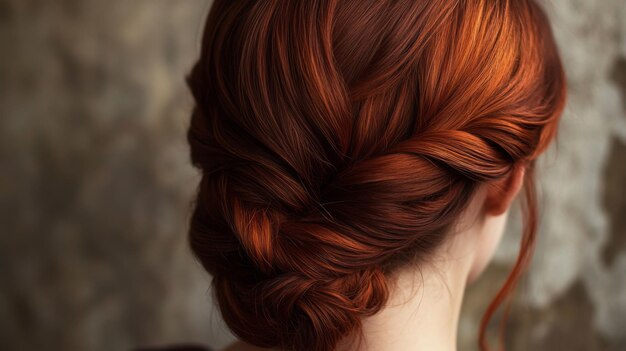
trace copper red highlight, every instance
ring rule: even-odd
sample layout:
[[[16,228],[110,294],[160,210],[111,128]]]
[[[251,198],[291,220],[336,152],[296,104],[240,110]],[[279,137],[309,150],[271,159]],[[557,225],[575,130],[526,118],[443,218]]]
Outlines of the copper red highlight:
[[[401,265],[420,264],[449,234],[449,229],[468,204],[478,186],[504,178],[516,164],[527,167],[525,183],[525,225],[519,257],[505,283],[488,308],[481,323],[480,348],[487,351],[486,326],[493,314],[512,292],[531,259],[538,227],[533,172],[534,162],[554,138],[566,98],[565,76],[548,20],[542,8],[532,0],[395,0],[294,0],[238,1],[214,0],[205,26],[201,53],[187,80],[196,104],[188,131],[192,162],[202,173],[188,235],[192,251],[213,278],[214,293],[225,321],[237,336],[254,345],[292,350],[330,351],[341,338],[359,331],[361,318],[381,310],[390,292],[389,274]]]

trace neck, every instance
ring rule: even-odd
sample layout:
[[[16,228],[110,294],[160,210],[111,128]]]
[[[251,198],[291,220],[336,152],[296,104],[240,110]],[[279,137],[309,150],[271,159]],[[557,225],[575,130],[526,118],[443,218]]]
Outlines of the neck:
[[[362,319],[363,332],[361,337],[348,337],[337,345],[336,351],[450,351],[456,351],[458,322],[466,284],[471,279],[470,268],[474,258],[471,250],[467,250],[467,243],[458,243],[454,240],[449,240],[450,245],[445,245],[436,257],[447,257],[438,261],[432,259],[433,264],[425,265],[418,269],[414,267],[400,270],[392,277],[395,285],[390,287],[391,294],[385,308],[372,316]],[[225,351],[259,351],[266,350],[239,342],[233,345]]]
[[[379,350],[418,351],[422,350],[443,351],[456,351],[457,332],[462,302],[472,260],[471,254],[458,255],[459,251],[455,249],[450,251],[458,253],[453,260],[449,257],[445,260],[421,269],[406,269],[398,272],[388,303],[379,313],[363,319],[363,332],[361,338],[351,337],[341,342],[336,351],[362,351]]]
[[[457,333],[461,307],[467,283],[474,280],[481,268],[476,268],[475,260],[478,256],[487,256],[477,249],[476,243],[480,242],[479,233],[487,226],[497,225],[474,222],[469,229],[452,234],[427,260],[427,264],[409,266],[397,270],[390,278],[390,296],[384,308],[374,315],[362,319],[362,331],[359,335],[347,337],[337,345],[336,351],[456,351]],[[257,351],[268,350],[250,346],[244,343],[237,343],[226,351]],[[504,216],[500,216],[499,223],[503,221]],[[489,260],[484,257],[483,265]]]

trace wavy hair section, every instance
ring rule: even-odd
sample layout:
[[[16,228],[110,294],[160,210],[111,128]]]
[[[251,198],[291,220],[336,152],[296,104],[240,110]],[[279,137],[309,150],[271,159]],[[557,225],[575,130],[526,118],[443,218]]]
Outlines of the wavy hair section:
[[[508,278],[485,313],[481,326],[480,347],[487,351],[486,326],[496,310],[512,292],[532,256],[537,228],[537,209],[532,171],[534,161],[554,138],[566,98],[565,76],[547,17],[535,0],[444,0],[440,1],[344,0],[242,0],[238,1],[214,0],[206,23],[201,53],[186,80],[196,102],[187,134],[193,165],[203,172],[188,232],[192,251],[212,277],[215,295],[225,322],[241,340],[263,347],[281,347],[287,350],[332,351],[342,338],[359,331],[362,317],[374,314],[384,306],[390,291],[388,277],[397,267],[427,261],[429,253],[447,237],[450,227],[468,204],[478,186],[505,177],[518,163],[527,166],[525,189],[525,225],[519,257]]]

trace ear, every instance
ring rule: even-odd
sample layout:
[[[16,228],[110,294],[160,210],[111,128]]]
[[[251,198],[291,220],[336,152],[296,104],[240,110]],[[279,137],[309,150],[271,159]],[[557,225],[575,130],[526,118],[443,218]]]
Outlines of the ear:
[[[525,172],[525,166],[521,163],[516,163],[509,174],[501,180],[487,184],[487,192],[484,204],[486,213],[495,216],[501,215],[508,210],[512,202],[519,192],[523,184]]]

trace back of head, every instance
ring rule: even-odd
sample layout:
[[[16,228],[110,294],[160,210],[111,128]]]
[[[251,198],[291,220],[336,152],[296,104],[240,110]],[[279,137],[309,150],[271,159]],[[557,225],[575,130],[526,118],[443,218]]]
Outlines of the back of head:
[[[188,132],[192,161],[202,174],[189,232],[192,251],[213,278],[213,287],[223,317],[233,332],[245,341],[260,346],[277,346],[290,350],[331,351],[341,338],[359,330],[361,318],[381,310],[389,293],[388,275],[401,265],[417,264],[445,239],[449,228],[466,206],[478,185],[505,177],[517,163],[531,165],[554,136],[565,99],[565,78],[546,15],[533,0],[457,0],[453,1],[341,0],[215,0],[206,23],[201,54],[187,80],[196,102]],[[532,225],[525,235],[534,236]]]

